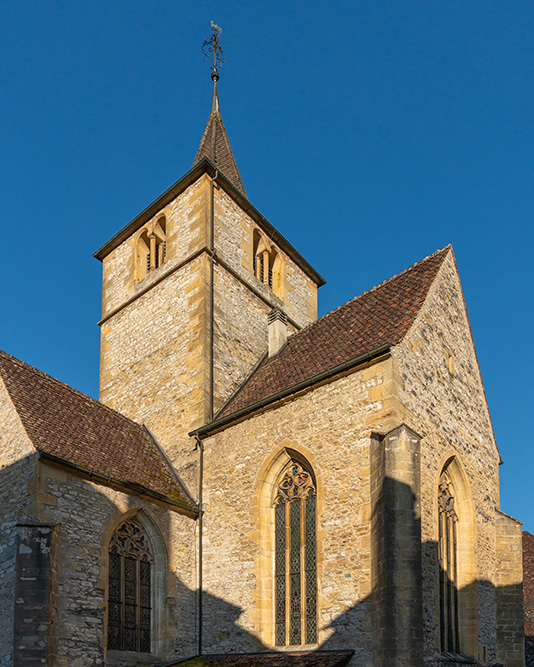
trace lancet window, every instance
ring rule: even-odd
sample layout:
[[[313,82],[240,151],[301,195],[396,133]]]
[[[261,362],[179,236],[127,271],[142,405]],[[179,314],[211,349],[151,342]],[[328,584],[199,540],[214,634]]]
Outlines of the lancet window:
[[[317,577],[316,554],[316,490],[312,474],[299,463],[293,461],[286,468],[277,487],[274,503],[275,525],[275,640],[276,646],[312,644],[317,642]]]
[[[137,240],[136,255],[136,281],[142,280],[152,269],[158,268],[165,262],[166,256],[166,221],[163,216],[154,223],[150,224],[143,228]]]
[[[458,516],[456,512],[454,490],[449,474],[445,470],[440,477],[438,495],[438,522],[439,527],[438,550],[440,577],[439,586],[441,651],[456,653],[460,652],[459,639],[458,608],[458,566],[457,561],[458,539]]]
[[[268,285],[271,289],[275,289],[276,278],[275,274],[278,266],[278,272],[280,269],[280,262],[278,254],[274,248],[269,249],[267,242],[259,235],[259,232],[255,232],[254,239],[254,273],[257,279],[264,284]]]
[[[109,543],[109,581],[108,604],[108,649],[125,651],[150,652],[151,648],[151,568],[153,560],[147,536],[140,522],[133,518],[122,523],[116,530]]]

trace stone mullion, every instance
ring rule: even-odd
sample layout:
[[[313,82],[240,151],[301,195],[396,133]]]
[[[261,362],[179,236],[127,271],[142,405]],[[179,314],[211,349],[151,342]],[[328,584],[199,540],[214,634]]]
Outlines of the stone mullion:
[[[451,580],[453,601],[453,635],[454,639],[453,644],[455,652],[459,652],[459,633],[458,610],[458,586],[457,563],[457,519],[455,515],[451,516],[452,532],[452,542],[451,546],[452,550],[452,562],[453,576]]]
[[[291,612],[290,603],[290,533],[289,510],[289,503],[284,502],[285,535],[285,617],[285,639],[284,643],[285,645],[289,644],[290,628],[290,616]]]
[[[140,651],[140,643],[141,639],[140,635],[141,625],[141,610],[140,606],[141,598],[141,593],[140,562],[137,558],[136,567],[136,626],[135,635],[136,651]]]
[[[452,637],[452,598],[451,565],[451,550],[450,527],[450,518],[447,511],[445,515],[445,545],[446,561],[445,565],[446,579],[446,596],[445,600],[446,612],[446,635],[447,639],[446,644],[446,649],[450,650],[453,644]]]
[[[268,284],[269,280],[269,253],[266,249],[263,252],[263,272],[262,279],[264,284]]]
[[[287,578],[287,573],[288,569],[287,564],[288,553],[287,546],[287,528],[286,513],[287,509],[286,504],[280,501],[275,507],[275,574],[274,589],[275,617],[275,645],[285,645],[287,638]]]
[[[306,586],[305,551],[306,547],[305,534],[305,500],[303,499],[300,503],[300,570],[301,574],[300,581],[300,595],[301,603],[300,607],[301,629],[301,643],[306,644],[305,636],[306,628]]]
[[[125,569],[124,571],[125,564],[125,560],[124,555],[120,555],[120,598],[121,602],[120,607],[120,618],[119,641],[120,650],[124,650],[125,646],[125,576]]]
[[[151,234],[150,239],[149,237],[150,245],[150,268],[155,268],[156,266],[156,238],[154,234]]]
[[[289,600],[290,604],[290,630],[289,643],[296,646],[302,642],[302,624],[301,620],[302,608],[301,581],[302,580],[300,564],[301,552],[301,524],[300,520],[301,500],[294,500],[288,504],[289,508],[290,527],[290,570],[289,574],[290,578]]]
[[[444,512],[440,509],[439,512],[439,532],[438,541],[439,571],[439,578],[440,620],[440,647],[441,651],[445,650],[446,627],[445,604],[444,605],[447,581],[446,580],[446,565],[444,553],[444,523],[446,519]]]

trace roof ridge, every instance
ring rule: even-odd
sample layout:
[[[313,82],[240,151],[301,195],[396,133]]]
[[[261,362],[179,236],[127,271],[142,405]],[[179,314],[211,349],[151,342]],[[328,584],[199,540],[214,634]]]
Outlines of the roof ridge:
[[[85,399],[87,399],[97,406],[125,420],[138,427],[143,433],[145,432],[142,425],[136,422],[120,412],[110,407],[64,382],[54,377],[32,365],[10,354],[4,350],[0,349],[0,359],[3,357],[7,357],[13,362],[19,365],[27,368],[37,373],[46,380],[51,381],[56,384]]]
[[[403,275],[438,255],[446,250],[452,249],[452,245],[448,243],[448,245],[435,251],[435,252],[422,259],[398,273],[357,295],[348,301],[322,316],[321,319],[339,310],[363,296],[368,294],[399,278]]]
[[[443,252],[451,250],[453,245],[449,244],[441,248],[398,273],[376,285],[353,297],[344,303],[329,311],[313,322],[309,324],[288,339],[288,341],[313,327],[333,314],[346,307],[360,298],[370,293],[399,278],[408,272],[412,270]]]

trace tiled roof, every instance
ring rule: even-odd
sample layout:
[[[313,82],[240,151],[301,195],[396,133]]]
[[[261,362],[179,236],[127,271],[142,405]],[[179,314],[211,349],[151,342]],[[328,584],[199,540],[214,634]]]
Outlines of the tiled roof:
[[[217,92],[216,81],[214,84],[212,107],[211,112],[196,155],[193,165],[195,165],[204,157],[208,158],[241,193],[246,197],[246,193],[243,184],[230,144],[228,136],[221,117]]]
[[[345,667],[353,655],[353,651],[316,651],[314,652],[287,652],[223,655],[203,656],[176,663],[176,667]]]
[[[404,271],[332,311],[288,339],[287,343],[276,356],[264,359],[217,415],[216,420],[230,415],[290,388],[386,344],[396,345],[402,340],[412,325],[441,266],[451,247],[447,246]]]
[[[137,490],[153,492],[181,505],[187,510],[195,510],[192,502],[154,441],[143,427],[91,398],[5,353],[0,350],[0,378],[4,383],[25,429],[34,447],[46,457],[57,459],[125,485],[134,485]]]

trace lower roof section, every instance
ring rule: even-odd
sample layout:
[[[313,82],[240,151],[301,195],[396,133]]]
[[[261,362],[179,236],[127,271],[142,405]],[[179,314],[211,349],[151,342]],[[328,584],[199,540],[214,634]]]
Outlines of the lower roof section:
[[[337,651],[320,651],[306,652],[301,651],[236,654],[222,654],[201,656],[170,664],[166,667],[221,667],[345,667],[355,652],[351,650]]]

